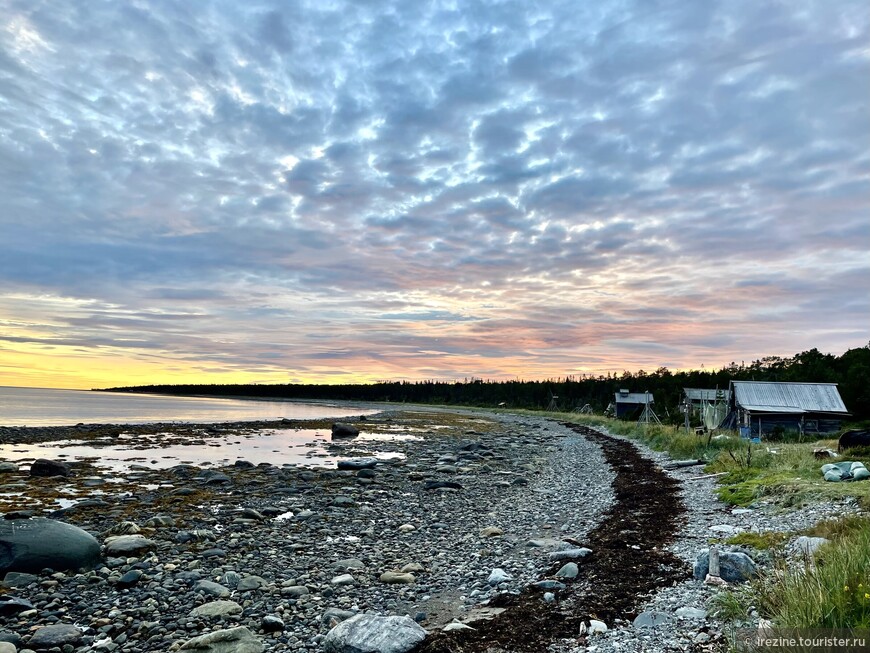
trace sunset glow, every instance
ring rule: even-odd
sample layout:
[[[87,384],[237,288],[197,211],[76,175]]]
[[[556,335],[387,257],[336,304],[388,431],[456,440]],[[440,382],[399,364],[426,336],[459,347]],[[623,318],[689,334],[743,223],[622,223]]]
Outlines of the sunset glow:
[[[340,383],[408,379],[535,379],[589,373],[710,367],[810,349],[839,353],[870,341],[870,13],[863,2],[545,3],[273,3],[50,3],[10,0],[0,19],[0,385],[79,388],[168,383]]]

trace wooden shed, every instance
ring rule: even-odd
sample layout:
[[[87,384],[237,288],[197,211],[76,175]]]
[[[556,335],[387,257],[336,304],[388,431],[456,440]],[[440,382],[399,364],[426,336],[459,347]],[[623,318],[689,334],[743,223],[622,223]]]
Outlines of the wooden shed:
[[[636,416],[643,409],[645,405],[655,403],[651,392],[633,393],[626,390],[619,390],[615,395],[615,418],[628,418]]]
[[[810,434],[824,434],[838,431],[844,419],[849,415],[835,383],[760,382],[752,381],[731,381],[733,415],[737,426],[744,435],[760,436],[784,430]]]

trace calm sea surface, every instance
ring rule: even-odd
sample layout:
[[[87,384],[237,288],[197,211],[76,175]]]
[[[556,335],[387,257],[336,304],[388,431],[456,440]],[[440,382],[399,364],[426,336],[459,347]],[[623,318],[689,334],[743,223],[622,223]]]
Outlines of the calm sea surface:
[[[83,423],[100,423],[129,424],[160,422],[184,422],[199,423],[265,420],[285,418],[294,419],[336,418],[373,414],[376,410],[356,408],[351,405],[339,405],[327,402],[315,403],[280,401],[265,401],[188,397],[32,388],[0,387],[0,426],[59,426]]]

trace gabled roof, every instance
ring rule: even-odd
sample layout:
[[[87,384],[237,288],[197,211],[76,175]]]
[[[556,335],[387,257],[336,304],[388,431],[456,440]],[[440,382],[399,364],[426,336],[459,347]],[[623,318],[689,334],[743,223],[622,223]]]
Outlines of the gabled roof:
[[[717,397],[717,393],[722,393],[722,398],[726,401],[730,401],[732,391],[728,390],[705,389],[689,388],[684,388],[685,396],[691,401],[716,401]]]
[[[651,392],[645,393],[624,393],[619,392],[615,393],[615,402],[617,403],[645,404],[648,396],[649,403],[654,403],[653,395]]]
[[[732,381],[736,405],[747,410],[758,412],[787,413],[821,412],[849,414],[840,396],[835,383],[800,383],[776,382]]]

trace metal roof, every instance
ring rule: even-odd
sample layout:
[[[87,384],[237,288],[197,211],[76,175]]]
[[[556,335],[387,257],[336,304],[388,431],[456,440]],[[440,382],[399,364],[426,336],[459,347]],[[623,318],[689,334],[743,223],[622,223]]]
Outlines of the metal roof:
[[[614,394],[616,403],[646,404],[648,396],[649,403],[654,403],[653,395],[651,392],[643,393],[626,393],[618,392]]]
[[[792,413],[818,412],[841,413],[847,414],[848,412],[840,396],[835,383],[808,383],[732,381],[735,397],[735,402],[738,406],[748,410],[759,412]]]
[[[731,391],[729,390],[704,389],[688,388],[684,388],[685,396],[691,401],[716,401],[717,397],[717,393],[723,393],[722,398],[730,402],[731,395]]]

